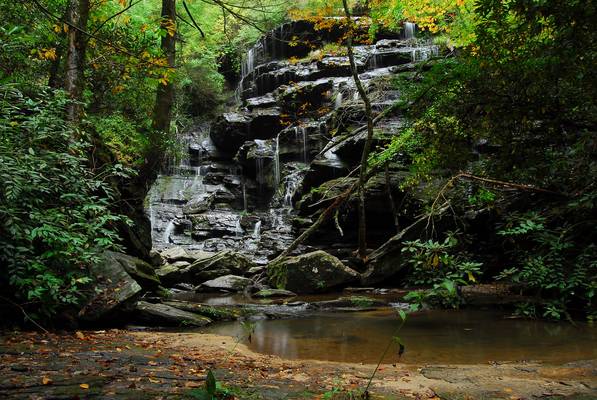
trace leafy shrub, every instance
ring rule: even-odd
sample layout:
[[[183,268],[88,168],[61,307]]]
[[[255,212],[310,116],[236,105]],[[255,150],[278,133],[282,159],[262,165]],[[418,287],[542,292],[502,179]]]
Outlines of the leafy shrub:
[[[120,114],[114,114],[106,116],[90,116],[88,121],[96,132],[102,144],[108,147],[115,156],[118,162],[130,166],[139,165],[144,162],[144,156],[147,150],[149,144],[146,136],[141,134],[137,126]]]
[[[405,300],[413,303],[413,309],[419,309],[425,304],[450,308],[458,308],[462,303],[462,299],[458,291],[458,285],[467,285],[472,282],[476,282],[481,270],[482,263],[469,261],[467,253],[458,248],[458,242],[454,234],[449,234],[443,242],[429,240],[424,242],[419,240],[405,242],[405,247],[401,250],[408,257],[407,262],[411,267],[409,275],[409,281],[416,285],[432,286],[428,291],[412,291],[405,296]]]
[[[537,296],[542,310],[541,316],[552,319],[560,319],[564,316],[570,318],[568,307],[580,304],[588,310],[590,315],[597,286],[596,278],[597,264],[597,246],[590,244],[579,252],[575,244],[573,227],[558,226],[557,228],[550,228],[548,219],[536,212],[530,212],[522,214],[513,213],[498,232],[505,240],[505,245],[514,265],[513,267],[504,269],[497,278],[525,285],[527,289]],[[534,314],[538,311],[534,308],[527,312],[528,307],[520,306],[525,309],[524,315]]]
[[[12,299],[35,311],[34,315],[48,317],[67,307],[76,306],[85,295],[86,285],[90,282],[89,269],[102,251],[109,248],[118,249],[114,223],[124,221],[123,217],[110,212],[110,202],[114,194],[104,180],[114,172],[105,170],[95,173],[88,167],[86,153],[90,145],[84,133],[75,131],[64,119],[64,110],[67,100],[63,92],[38,89],[27,95],[14,85],[2,85],[0,89],[0,179],[3,184],[0,190],[0,260],[5,269],[0,279],[0,287],[8,288]]]
[[[466,253],[461,251],[457,252],[457,246],[458,242],[454,234],[449,234],[443,242],[438,242],[433,240],[429,240],[424,242],[418,239],[414,241],[407,241],[402,251],[408,257],[407,262],[411,267],[409,280],[412,284],[419,285],[432,285],[440,283],[446,279],[464,285],[470,282],[476,282],[477,276],[481,274],[481,263],[468,261]]]

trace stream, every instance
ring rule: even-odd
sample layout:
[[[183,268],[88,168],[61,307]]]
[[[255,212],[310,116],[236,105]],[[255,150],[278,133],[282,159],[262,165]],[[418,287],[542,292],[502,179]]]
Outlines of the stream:
[[[584,324],[571,324],[509,318],[507,314],[497,311],[471,310],[432,310],[409,315],[407,321],[399,335],[407,349],[402,357],[398,358],[398,345],[393,343],[383,363],[395,363],[418,364],[425,363],[474,364],[507,361],[542,361],[550,363],[562,363],[593,358],[597,357],[597,335],[594,329]],[[399,324],[396,312],[390,309],[381,309],[373,311],[344,313],[340,312],[315,312],[300,318],[256,321],[251,341],[242,340],[250,349],[260,353],[276,355],[288,359],[309,359],[340,362],[361,363],[376,363],[380,357]],[[239,337],[247,337],[239,321],[214,325],[200,332]]]

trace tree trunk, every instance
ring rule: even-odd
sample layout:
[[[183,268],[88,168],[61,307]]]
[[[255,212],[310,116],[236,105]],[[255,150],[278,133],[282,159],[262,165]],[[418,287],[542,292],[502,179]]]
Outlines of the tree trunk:
[[[171,120],[171,114],[174,101],[174,86],[170,80],[164,83],[159,83],[157,90],[156,99],[153,116],[153,129],[157,131],[158,139],[164,133],[168,133]],[[175,45],[176,33],[172,30],[176,25],[176,0],[162,0],[162,13],[161,28],[166,32],[161,41],[161,48],[164,55],[166,57],[169,68],[174,68],[175,64],[175,55],[176,49]],[[151,145],[161,149],[161,141],[152,143]]]
[[[139,175],[141,181],[147,182],[151,182],[155,175],[157,169],[162,161],[164,152],[165,135],[169,133],[170,129],[172,109],[174,102],[174,86],[169,78],[164,82],[158,83],[156,94],[156,99],[153,112],[152,129],[149,135],[149,151],[147,155],[145,164]],[[161,49],[163,54],[166,58],[168,68],[174,68],[175,64],[176,42],[176,0],[162,0],[161,27],[165,33],[161,40]]]
[[[347,4],[347,0],[343,0],[344,11],[348,20],[348,29],[346,43],[347,51],[353,78],[359,94],[365,105],[365,112],[367,120],[367,137],[362,153],[360,165],[358,195],[359,200],[358,255],[362,260],[366,260],[367,256],[366,229],[365,189],[367,173],[367,166],[373,135],[373,120],[371,103],[364,89],[359,77],[352,47],[353,24],[349,9]]]
[[[90,7],[90,0],[70,0],[67,12],[67,20],[69,24],[67,36],[67,54],[65,68],[65,80],[64,88],[70,99],[74,101],[67,106],[67,117],[69,121],[76,123],[80,120],[83,110],[81,102],[84,85],[84,71],[86,47],[87,42],[84,31],[86,30]]]

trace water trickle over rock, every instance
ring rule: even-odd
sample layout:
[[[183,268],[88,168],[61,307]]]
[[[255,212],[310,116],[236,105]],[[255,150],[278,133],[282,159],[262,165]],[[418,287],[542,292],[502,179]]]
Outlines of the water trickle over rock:
[[[357,135],[349,140],[339,141],[339,137],[365,122],[364,108],[351,76],[348,58],[341,54],[325,54],[322,49],[324,44],[337,42],[343,33],[343,24],[331,24],[332,28],[319,30],[309,21],[294,21],[282,25],[262,37],[247,53],[241,67],[241,78],[236,92],[238,105],[214,120],[209,126],[203,125],[179,137],[183,155],[177,160],[168,160],[145,201],[152,224],[153,246],[159,250],[178,245],[189,251],[217,252],[227,250],[241,253],[262,266],[287,247],[327,202],[314,194],[322,183],[344,177],[358,164],[365,134]],[[416,25],[405,22],[403,32],[385,34],[373,43],[356,43],[354,52],[361,79],[376,112],[384,110],[401,96],[390,84],[394,74],[412,72],[416,63],[438,55],[438,47],[425,43],[418,43],[414,36]],[[350,258],[348,248],[354,249],[354,206],[344,208],[339,223],[344,226],[345,236],[341,236],[333,224],[322,231],[323,240],[316,239],[300,248],[301,252],[324,248],[345,262]],[[383,238],[394,232],[386,196],[385,179],[376,179],[381,187],[370,189],[376,208],[374,218],[381,218],[384,223],[371,223],[373,237]],[[402,125],[401,117],[393,114],[376,126],[375,145],[383,145],[399,132]],[[367,26],[359,23],[359,28],[366,32]],[[329,149],[336,140],[340,144]],[[399,202],[402,197],[395,193]]]

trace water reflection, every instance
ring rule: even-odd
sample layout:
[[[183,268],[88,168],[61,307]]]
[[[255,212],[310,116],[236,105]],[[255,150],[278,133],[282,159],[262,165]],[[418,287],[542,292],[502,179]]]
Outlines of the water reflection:
[[[410,316],[400,336],[406,345],[406,352],[399,361],[396,347],[392,349],[384,361],[390,363],[398,361],[405,363],[483,363],[494,361],[542,360],[548,362],[564,362],[597,357],[597,336],[594,329],[582,324],[577,327],[564,323],[557,324],[548,322],[508,319],[496,312],[473,311],[431,311]],[[382,353],[399,321],[391,310],[354,313],[322,313],[296,319],[257,321],[251,343],[246,343],[252,350],[291,359],[312,359],[336,361],[374,363]],[[243,335],[243,331],[238,323],[227,323],[210,327],[207,332],[235,336]]]

